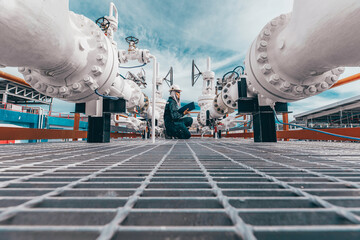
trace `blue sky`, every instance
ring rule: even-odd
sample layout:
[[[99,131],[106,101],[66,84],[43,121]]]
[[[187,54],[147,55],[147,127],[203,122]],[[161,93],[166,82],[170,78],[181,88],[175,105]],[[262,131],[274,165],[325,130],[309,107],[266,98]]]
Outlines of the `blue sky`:
[[[201,83],[200,79],[195,87],[191,87],[191,61],[194,59],[200,70],[205,69],[207,56],[212,57],[212,66],[217,78],[221,77],[224,73],[238,65],[243,65],[244,58],[249,46],[266,23],[280,14],[290,12],[292,8],[292,0],[254,0],[250,1],[242,0],[128,0],[113,0],[119,12],[119,29],[115,36],[119,49],[127,49],[127,43],[123,40],[127,36],[132,35],[140,38],[139,48],[149,49],[152,54],[156,56],[160,64],[160,75],[164,76],[172,65],[174,69],[174,81],[185,90],[182,95],[182,99],[186,101],[196,101],[201,92]],[[290,110],[296,114],[343,99],[357,95],[356,87],[359,83],[353,83],[295,103],[290,104]],[[108,14],[110,0],[70,0],[70,10],[84,15],[94,21],[98,18]],[[57,100],[54,106],[54,111],[63,112],[73,111],[73,105]],[[149,94],[151,87],[152,70],[150,65],[145,67],[148,84],[148,89],[144,91]],[[343,76],[347,76],[360,72],[360,68],[348,68]],[[9,72],[19,76],[15,69],[9,69]],[[166,88],[163,97],[167,97]]]

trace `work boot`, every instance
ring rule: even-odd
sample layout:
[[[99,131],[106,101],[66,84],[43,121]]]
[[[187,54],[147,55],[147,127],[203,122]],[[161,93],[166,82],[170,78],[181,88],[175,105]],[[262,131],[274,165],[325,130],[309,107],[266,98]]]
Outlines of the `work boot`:
[[[172,136],[169,136],[165,130],[165,139],[172,139]]]

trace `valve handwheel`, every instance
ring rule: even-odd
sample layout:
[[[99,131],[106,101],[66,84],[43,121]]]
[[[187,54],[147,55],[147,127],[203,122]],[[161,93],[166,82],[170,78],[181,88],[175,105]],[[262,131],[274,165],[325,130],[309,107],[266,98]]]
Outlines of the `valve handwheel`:
[[[126,42],[130,44],[132,41],[134,44],[138,44],[139,40],[138,38],[131,36],[129,36],[125,38]]]
[[[99,26],[102,31],[106,32],[110,26],[110,22],[107,18],[103,17],[100,17],[102,18],[98,18],[96,21],[96,24]]]

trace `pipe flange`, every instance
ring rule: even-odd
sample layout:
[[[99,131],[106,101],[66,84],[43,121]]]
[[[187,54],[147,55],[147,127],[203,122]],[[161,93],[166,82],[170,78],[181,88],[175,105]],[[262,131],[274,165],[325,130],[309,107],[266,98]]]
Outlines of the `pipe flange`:
[[[311,96],[315,95],[328,89],[334,84],[340,75],[340,74],[344,72],[344,68],[338,68],[322,73],[313,72],[311,77],[301,81],[294,79],[281,71],[276,64],[276,60],[271,57],[274,50],[283,49],[287,46],[285,41],[277,38],[279,34],[288,24],[292,14],[282,14],[271,21],[264,27],[259,35],[252,45],[247,55],[246,60],[248,79],[247,84],[250,91],[256,94],[260,94],[273,101],[288,102],[299,100]]]
[[[236,109],[238,105],[237,103],[238,101],[238,92],[237,81],[232,81],[230,82],[229,82],[224,86],[222,91],[221,94],[222,100],[226,107],[226,108],[231,109]]]
[[[107,94],[110,90],[111,85],[115,79],[117,71],[113,71],[117,65],[117,50],[94,22],[81,15],[70,12],[70,20],[75,29],[82,34],[77,37],[77,46],[74,50],[73,55],[69,57],[69,61],[63,63],[63,64],[51,69],[44,69],[40,70],[21,67],[19,70],[24,76],[25,80],[35,89],[41,93],[52,97],[61,98],[70,102],[85,102],[100,98],[93,92],[97,88],[100,94]],[[86,59],[86,63],[79,61],[74,61],[77,59]],[[83,36],[93,36],[90,38],[84,38]]]

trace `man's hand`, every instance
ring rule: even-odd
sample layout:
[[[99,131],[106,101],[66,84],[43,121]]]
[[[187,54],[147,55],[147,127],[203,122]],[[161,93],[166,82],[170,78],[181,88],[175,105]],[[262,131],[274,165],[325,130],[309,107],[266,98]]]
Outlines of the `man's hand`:
[[[190,109],[188,108],[182,113],[185,115],[189,114],[191,112],[187,111]]]

